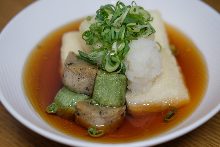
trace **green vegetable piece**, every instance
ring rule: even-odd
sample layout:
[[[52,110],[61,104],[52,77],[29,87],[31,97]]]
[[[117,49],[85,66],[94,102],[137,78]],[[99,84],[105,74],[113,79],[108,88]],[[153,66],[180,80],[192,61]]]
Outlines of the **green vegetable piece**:
[[[73,117],[73,115],[75,112],[75,107],[77,102],[83,100],[85,100],[89,98],[87,95],[82,94],[78,94],[71,91],[65,87],[64,87],[58,91],[57,95],[56,95],[53,103],[47,107],[46,111],[47,113],[56,114],[63,117],[70,118],[68,117]]]
[[[173,118],[176,113],[177,109],[175,107],[171,107],[170,109],[164,117],[164,122],[168,122],[173,119]]]
[[[88,134],[92,137],[102,137],[100,136],[104,135],[104,131],[102,130],[98,130],[94,127],[90,127],[92,128],[88,128]]]
[[[126,76],[121,74],[113,73],[108,73],[103,71],[99,71],[97,76],[96,79],[93,93],[93,97],[92,97],[95,102],[100,105],[103,106],[119,107],[124,105],[125,103],[125,95],[127,83]]]

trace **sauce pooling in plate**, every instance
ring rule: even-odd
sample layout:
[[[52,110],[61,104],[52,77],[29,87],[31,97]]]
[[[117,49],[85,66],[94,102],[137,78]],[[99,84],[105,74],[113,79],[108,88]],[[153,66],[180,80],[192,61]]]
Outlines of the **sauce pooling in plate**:
[[[81,21],[77,21],[62,27],[50,34],[39,43],[29,56],[24,71],[23,78],[25,91],[28,98],[35,109],[46,122],[57,129],[69,135],[83,139],[98,142],[109,142],[113,143],[122,142],[131,142],[135,140],[140,140],[149,138],[162,133],[176,126],[191,114],[201,101],[206,89],[208,78],[206,64],[201,54],[194,44],[182,33],[175,28],[169,25],[166,25],[168,36],[171,44],[175,45],[177,49],[176,58],[180,67],[185,80],[186,85],[189,91],[190,97],[191,98],[190,103],[178,109],[172,120],[166,123],[163,119],[167,112],[153,113],[149,114],[145,117],[135,118],[127,114],[125,120],[119,129],[114,132],[114,133],[106,135],[100,138],[92,138],[87,134],[87,130],[79,126],[72,121],[61,118],[55,115],[50,115],[45,113],[45,109],[53,100],[58,90],[62,87],[62,83],[60,75],[60,51],[62,35],[66,32],[77,30]]]

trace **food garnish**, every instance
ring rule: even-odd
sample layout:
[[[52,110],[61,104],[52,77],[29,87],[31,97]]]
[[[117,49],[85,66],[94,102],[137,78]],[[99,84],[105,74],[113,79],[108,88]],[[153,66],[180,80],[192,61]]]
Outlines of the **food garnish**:
[[[98,130],[94,127],[90,127],[92,128],[88,128],[88,134],[92,137],[99,137],[103,135],[104,135],[104,131],[102,130]]]
[[[130,48],[129,49],[129,44],[132,40],[136,40],[140,37],[146,37],[151,35],[155,33],[155,29],[151,25],[150,23],[153,19],[148,11],[144,10],[144,8],[140,6],[137,6],[135,2],[132,2],[132,4],[127,6],[122,2],[118,1],[115,6],[110,4],[105,5],[100,7],[96,12],[95,23],[91,24],[88,30],[83,33],[82,37],[85,41],[87,45],[91,46],[91,52],[87,53],[79,51],[79,56],[83,59],[93,64],[97,64],[99,67],[108,72],[113,72],[115,71],[119,73],[125,73],[126,67],[123,61]],[[91,17],[86,18],[91,20]]]
[[[173,118],[176,113],[177,109],[174,107],[170,108],[170,109],[166,114],[164,117],[164,122],[168,122],[173,119]]]

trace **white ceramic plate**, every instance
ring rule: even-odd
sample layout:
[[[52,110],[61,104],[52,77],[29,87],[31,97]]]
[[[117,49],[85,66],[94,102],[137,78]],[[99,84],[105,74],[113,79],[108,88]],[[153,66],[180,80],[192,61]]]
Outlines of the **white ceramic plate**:
[[[101,0],[95,0],[91,1],[85,0],[76,1],[70,0],[42,0],[34,3],[25,9],[12,19],[2,32],[0,38],[0,95],[1,101],[8,111],[18,120],[32,130],[48,138],[68,145],[87,146],[104,146],[101,144],[88,142],[75,138],[69,136],[57,131],[41,119],[39,115],[35,112],[25,96],[23,92],[22,76],[23,66],[27,57],[36,44],[51,31],[67,23],[77,19],[94,13],[100,5],[107,3],[115,3],[115,1]],[[207,62],[209,78],[208,88],[204,98],[200,105],[192,115],[186,120],[176,127],[169,131],[151,139],[125,144],[116,144],[119,146],[144,146],[155,145],[178,137],[194,129],[204,123],[220,110],[220,105],[220,77],[220,65],[219,67],[220,59],[219,57],[220,53],[220,17],[218,13],[200,1],[194,0],[171,0],[167,1],[161,0],[136,0],[137,4],[141,5],[147,9],[158,9],[162,14],[165,21],[177,27],[190,37],[203,54]],[[107,146],[111,146],[111,144],[104,144]],[[132,1],[127,1],[129,5]]]

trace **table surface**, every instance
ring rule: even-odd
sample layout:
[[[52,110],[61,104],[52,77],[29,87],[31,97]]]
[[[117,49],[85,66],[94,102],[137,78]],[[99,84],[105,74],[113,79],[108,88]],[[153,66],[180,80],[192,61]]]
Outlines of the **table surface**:
[[[0,102],[0,146],[5,147],[15,147],[20,146],[24,147],[41,146],[54,146],[52,147],[61,146],[65,146],[47,139],[41,136],[30,130],[24,126],[9,114]],[[188,146],[186,147],[193,146],[220,146],[220,112],[217,114],[207,122],[198,128],[191,132],[183,136],[171,141],[164,144],[158,146]],[[0,29],[1,31],[8,22],[11,18],[24,8],[35,1],[33,0],[0,0]],[[219,12],[220,12],[220,0],[203,0],[208,4]]]

